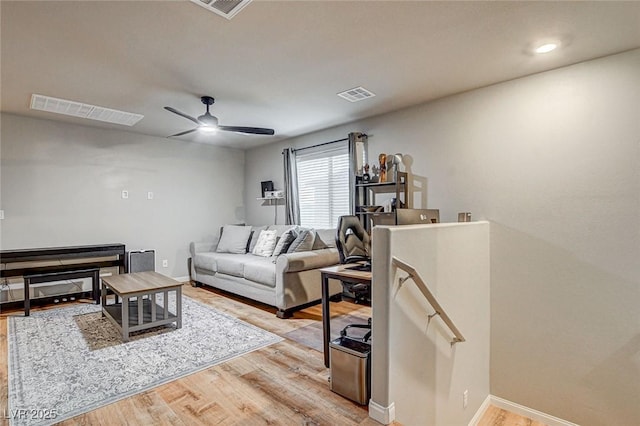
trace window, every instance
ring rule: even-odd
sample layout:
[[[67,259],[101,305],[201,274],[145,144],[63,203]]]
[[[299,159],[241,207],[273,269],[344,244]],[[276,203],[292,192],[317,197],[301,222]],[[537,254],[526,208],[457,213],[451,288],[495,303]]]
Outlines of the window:
[[[296,162],[300,216],[300,224],[307,227],[318,228],[336,228],[339,216],[350,214],[349,154],[348,149],[348,143],[343,144],[338,143],[327,146],[323,146],[316,150],[301,151],[296,154]]]

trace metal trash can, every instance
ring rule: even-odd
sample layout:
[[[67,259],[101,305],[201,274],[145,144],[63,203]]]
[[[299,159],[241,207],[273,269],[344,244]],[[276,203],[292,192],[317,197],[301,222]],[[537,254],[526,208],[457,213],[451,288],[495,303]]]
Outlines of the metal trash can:
[[[363,405],[368,404],[370,397],[370,383],[371,371],[370,362],[371,344],[343,336],[330,342],[330,360],[331,382],[331,390],[359,404]]]

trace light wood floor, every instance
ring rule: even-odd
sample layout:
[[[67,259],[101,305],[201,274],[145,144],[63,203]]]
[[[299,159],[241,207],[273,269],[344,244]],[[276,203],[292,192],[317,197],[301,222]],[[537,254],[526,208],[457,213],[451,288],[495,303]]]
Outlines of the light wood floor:
[[[322,354],[286,338],[281,342],[250,353],[202,371],[60,423],[64,425],[301,425],[380,425],[368,417],[367,408],[358,405],[330,391],[328,383],[329,370],[324,367]],[[296,312],[293,318],[286,320],[278,319],[273,308],[239,299],[215,291],[184,285],[183,290],[185,295],[281,336],[295,329],[321,321],[320,305]],[[8,413],[7,332],[7,315],[22,315],[20,310],[0,313],[0,412]],[[480,426],[543,426],[538,423],[491,407],[481,421]],[[370,308],[345,302],[332,303],[332,316],[359,311],[358,314],[369,315]],[[9,424],[5,418],[0,418],[0,425]]]

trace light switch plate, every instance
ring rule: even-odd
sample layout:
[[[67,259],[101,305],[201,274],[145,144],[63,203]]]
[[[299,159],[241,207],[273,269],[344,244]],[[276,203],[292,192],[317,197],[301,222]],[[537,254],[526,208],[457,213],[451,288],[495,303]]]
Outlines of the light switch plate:
[[[122,191],[121,195],[122,199],[127,199],[129,198],[129,194],[128,190],[122,190]]]
[[[4,210],[0,210],[0,220],[3,220],[4,218]]]

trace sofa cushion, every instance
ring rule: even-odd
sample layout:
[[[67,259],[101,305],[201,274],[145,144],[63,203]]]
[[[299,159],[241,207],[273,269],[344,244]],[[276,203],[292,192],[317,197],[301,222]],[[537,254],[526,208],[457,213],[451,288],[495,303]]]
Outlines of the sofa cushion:
[[[301,230],[295,240],[291,244],[286,253],[293,253],[298,252],[309,251],[312,249],[315,237],[315,231],[307,229],[305,230]]]
[[[249,257],[256,257],[248,253],[244,255],[225,253],[220,253],[215,255],[216,261],[217,272],[242,278],[244,271],[244,264],[245,260]]]
[[[217,247],[216,252],[221,253],[227,253],[242,254],[246,253],[247,243],[251,232],[252,226],[225,225]]]
[[[270,260],[270,258],[255,256],[251,256],[251,258],[246,258],[244,261],[244,278],[251,281],[271,287],[275,287],[276,281],[276,266]]]
[[[267,257],[271,256],[273,252],[276,245],[277,235],[276,237],[277,230],[262,230],[259,236],[256,244],[252,252],[252,254],[259,256]]]
[[[196,253],[196,254],[193,260],[195,268],[198,268],[208,270],[214,272],[218,271],[217,270],[216,257],[217,253],[207,252]]]

